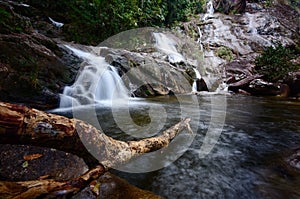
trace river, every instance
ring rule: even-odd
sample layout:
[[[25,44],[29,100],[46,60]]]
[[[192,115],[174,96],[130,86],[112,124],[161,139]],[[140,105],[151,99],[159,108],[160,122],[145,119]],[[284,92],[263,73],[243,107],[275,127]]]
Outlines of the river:
[[[234,95],[226,97],[227,108],[225,112],[225,120],[220,137],[218,138],[217,143],[207,156],[199,158],[199,150],[209,127],[213,110],[212,101],[225,96],[213,95],[211,96],[197,96],[198,108],[188,108],[189,113],[192,118],[198,118],[198,121],[192,121],[192,126],[197,125],[197,133],[188,149],[176,160],[165,167],[158,170],[144,173],[135,173],[113,170],[111,171],[138,187],[152,191],[157,194],[170,198],[296,198],[300,198],[300,175],[286,165],[285,160],[289,153],[300,146],[300,102],[296,100],[287,100],[276,98],[269,98]],[[143,126],[151,123],[151,117],[161,117],[161,111],[148,114],[150,108],[161,104],[166,111],[167,116],[164,128],[171,125],[180,120],[182,107],[175,96],[133,100],[134,105],[130,106],[130,114],[136,124]],[[111,109],[106,106],[97,106],[96,110],[101,127],[108,135],[118,139],[129,140],[134,138],[123,133],[114,121]],[[121,106],[114,111],[122,115],[125,109]],[[147,162],[141,162],[139,166],[146,167]],[[185,97],[185,101],[196,98]],[[200,117],[193,117],[200,112]],[[135,125],[131,125],[134,131]],[[70,116],[70,112],[65,114]],[[124,122],[129,121],[124,118]]]

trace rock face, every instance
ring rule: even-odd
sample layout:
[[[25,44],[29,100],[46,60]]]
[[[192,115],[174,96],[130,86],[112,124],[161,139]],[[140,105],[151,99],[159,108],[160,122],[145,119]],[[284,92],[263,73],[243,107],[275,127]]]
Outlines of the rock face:
[[[270,83],[264,84],[259,80],[264,77],[255,71],[255,59],[266,47],[281,44],[285,46],[299,46],[300,42],[300,38],[299,30],[300,26],[299,19],[300,14],[287,5],[280,4],[266,8],[262,4],[252,3],[248,3],[244,10],[244,14],[234,14],[227,15],[220,13],[215,13],[206,18],[204,15],[199,15],[200,19],[195,19],[189,22],[183,23],[181,29],[188,35],[198,41],[199,45],[204,49],[204,67],[208,66],[213,70],[224,68],[223,75],[224,81],[229,85],[229,89],[235,92],[242,90],[255,95],[276,95],[281,94],[279,87],[283,88],[282,84],[288,85],[291,90],[296,90],[289,93],[296,97],[299,87],[297,86],[298,78],[294,73],[294,78],[289,77],[290,81],[283,80],[277,84]],[[222,3],[230,7],[231,6],[224,1],[215,1],[215,7],[217,8],[216,2],[221,6]]]
[[[58,92],[67,84],[70,84],[75,78],[78,68],[76,64],[77,57],[70,57],[60,48],[55,41],[39,33],[38,30],[34,29],[29,18],[21,15],[21,11],[25,12],[29,8],[23,5],[11,2],[0,2],[1,13],[7,15],[7,19],[1,21],[0,40],[0,72],[0,100],[14,102],[25,103],[30,106],[42,109],[47,109],[57,107],[59,100]]]
[[[125,83],[129,88],[131,92],[134,96],[145,97],[150,96],[167,95],[175,93],[187,93],[191,92],[191,86],[193,82],[193,77],[188,74],[185,70],[191,69],[193,66],[187,64],[183,64],[178,67],[169,63],[169,61],[160,57],[165,55],[158,55],[157,52],[149,53],[140,53],[132,52],[124,50],[117,50],[109,49],[105,57],[107,62],[112,65],[118,68]]]

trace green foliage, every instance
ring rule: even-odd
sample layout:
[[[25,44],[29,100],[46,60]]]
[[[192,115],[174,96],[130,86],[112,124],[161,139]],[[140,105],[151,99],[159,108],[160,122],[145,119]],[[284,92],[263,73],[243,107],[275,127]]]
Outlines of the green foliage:
[[[111,36],[123,31],[140,27],[160,27],[171,26],[178,21],[186,21],[190,15],[196,14],[202,11],[202,7],[203,1],[195,0],[128,0],[64,0],[60,1],[40,0],[26,0],[22,3],[27,3],[44,12],[48,16],[65,24],[62,29],[66,39],[79,43],[96,45]]]
[[[256,64],[255,69],[256,69],[258,73],[263,74],[265,79],[272,82],[275,82],[279,80],[284,78],[289,72],[294,71],[298,69],[300,69],[300,66],[290,61],[293,59],[297,57],[300,53],[299,49],[295,48],[291,48],[285,47],[280,44],[274,48],[272,47],[267,47],[264,52],[260,56],[256,58],[255,63]]]
[[[10,13],[4,9],[0,7],[0,22],[1,22],[10,17],[11,17],[11,13]]]
[[[226,47],[222,46],[218,48],[216,54],[217,56],[228,61],[232,61],[234,57],[233,58],[233,54],[231,50],[232,49],[230,49]]]
[[[186,21],[192,15],[197,14],[203,11],[202,7],[206,2],[206,0],[125,0],[64,0],[58,1],[42,0],[16,0],[19,2],[26,3],[30,5],[43,13],[44,16],[48,16],[57,21],[62,22],[65,24],[62,28],[63,35],[66,40],[73,41],[77,43],[97,45],[109,37],[126,30],[142,27],[159,27],[172,26],[179,21]],[[26,29],[19,25],[14,30],[14,32],[20,32]],[[2,15],[0,9],[0,22],[6,18]]]
[[[179,21],[187,21],[189,16],[203,12],[203,11],[202,7],[204,2],[202,2],[198,0],[168,0],[167,3],[167,9],[166,24],[168,24],[169,25]]]
[[[6,34],[14,32],[20,33],[26,31],[24,30],[32,25],[26,19],[22,19],[20,16],[13,14],[8,6],[2,6],[4,7],[0,7],[0,33],[4,33]]]
[[[0,23],[1,27],[3,27],[2,29],[9,27],[8,26],[9,21],[12,16],[11,17],[11,13],[10,13],[3,8],[0,7]]]

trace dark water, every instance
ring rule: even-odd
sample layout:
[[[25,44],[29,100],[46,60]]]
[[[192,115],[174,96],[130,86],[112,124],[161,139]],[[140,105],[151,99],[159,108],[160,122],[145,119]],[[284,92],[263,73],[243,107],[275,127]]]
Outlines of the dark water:
[[[235,96],[226,97],[227,108],[225,112],[226,116],[222,131],[217,143],[209,154],[203,158],[199,158],[199,150],[209,127],[213,111],[212,101],[221,97],[219,96],[198,96],[199,108],[193,108],[193,104],[187,108],[192,119],[200,113],[198,120],[192,122],[192,126],[197,125],[198,129],[195,138],[187,151],[178,159],[170,165],[156,171],[138,174],[122,172],[115,170],[113,172],[126,179],[131,183],[141,188],[147,189],[168,198],[300,198],[300,176],[297,170],[287,166],[285,159],[289,153],[300,146],[300,101],[286,100],[271,98],[266,98]],[[149,113],[149,108],[160,103],[166,109],[167,117],[165,128],[180,120],[181,115],[180,104],[175,98],[158,98],[142,100],[140,104],[132,107],[130,113],[136,124],[145,125],[152,122]],[[102,121],[101,126],[105,132],[118,139],[134,139],[123,134],[112,119],[110,108],[97,108],[98,119]],[[120,106],[120,114],[124,111]],[[153,116],[159,117],[159,113]]]

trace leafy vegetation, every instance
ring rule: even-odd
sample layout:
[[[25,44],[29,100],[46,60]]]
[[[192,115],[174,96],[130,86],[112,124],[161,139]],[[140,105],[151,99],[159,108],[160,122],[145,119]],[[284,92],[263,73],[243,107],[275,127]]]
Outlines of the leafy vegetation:
[[[300,52],[299,48],[285,47],[280,44],[273,48],[274,47],[267,47],[264,52],[260,56],[256,58],[255,63],[256,64],[255,69],[256,69],[258,73],[263,74],[265,79],[272,82],[275,82],[283,78],[288,75],[289,72],[294,71],[298,69],[300,69],[300,65],[292,62],[291,60],[297,58],[295,57],[299,56]]]
[[[232,61],[234,57],[233,58],[233,54],[231,50],[231,49],[228,48],[224,46],[222,46],[218,48],[216,52],[216,55],[221,58],[226,60],[227,61]]]
[[[96,45],[107,38],[120,32],[134,28],[143,27],[167,27],[171,26],[178,21],[185,21],[192,15],[202,11],[202,6],[205,2],[205,0],[200,1],[196,0],[130,0],[75,0],[52,1],[48,0],[44,1],[36,0],[26,0],[22,3],[27,3],[45,12],[45,14],[56,20],[65,24],[63,27],[63,32],[66,39],[85,44],[92,44]]]

